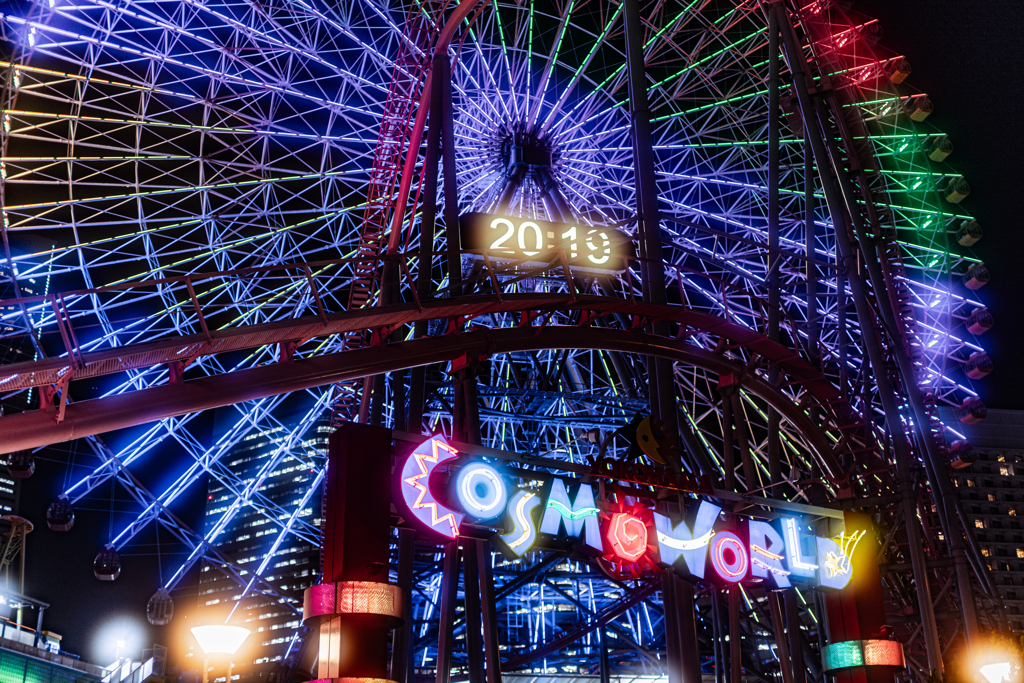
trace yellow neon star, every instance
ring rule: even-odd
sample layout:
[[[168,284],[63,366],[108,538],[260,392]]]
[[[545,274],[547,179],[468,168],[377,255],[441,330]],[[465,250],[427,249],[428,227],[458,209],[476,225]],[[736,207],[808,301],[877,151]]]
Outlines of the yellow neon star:
[[[829,570],[831,578],[841,573],[845,574],[849,569],[848,558],[839,556],[835,553],[830,551],[827,555],[826,559],[823,564],[825,568]]]

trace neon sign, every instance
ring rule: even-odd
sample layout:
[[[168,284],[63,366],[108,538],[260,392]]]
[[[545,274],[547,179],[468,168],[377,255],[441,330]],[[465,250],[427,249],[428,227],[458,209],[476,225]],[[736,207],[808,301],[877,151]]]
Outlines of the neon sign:
[[[499,537],[516,556],[520,557],[532,547],[537,537],[537,526],[533,519],[533,511],[540,505],[541,499],[534,493],[520,490],[512,499],[509,507],[511,522],[506,528],[512,527],[510,532]]]
[[[810,529],[792,516],[777,520],[722,518],[722,508],[705,500],[689,505],[681,519],[665,514],[662,505],[624,495],[621,490],[608,499],[596,500],[594,487],[588,483],[572,483],[545,474],[543,487],[524,469],[519,475],[481,460],[462,456],[441,436],[435,436],[416,447],[400,467],[399,488],[410,522],[423,529],[448,539],[458,538],[463,523],[497,531],[492,539],[505,554],[517,558],[534,549],[555,548],[566,551],[567,540],[575,551],[598,557],[601,568],[618,578],[668,570],[690,578],[728,583],[757,580],[779,589],[798,584],[837,591],[849,583],[854,572],[851,557],[867,531],[861,530],[831,538],[809,534]],[[525,484],[519,489],[511,482],[517,478]]]
[[[852,574],[850,559],[857,545],[866,533],[863,529],[848,535],[844,532],[838,540],[816,537],[816,542],[819,560],[823,564],[819,573],[821,585],[832,588],[843,588],[849,581]]]
[[[712,565],[719,577],[728,583],[737,583],[745,578],[749,569],[750,561],[746,545],[736,534],[729,531],[723,531],[716,534],[711,545],[711,559]]]
[[[785,548],[784,540],[777,530],[767,522],[751,520],[748,524],[748,532],[752,566],[751,571],[753,576],[761,578],[772,577],[779,588],[789,587],[791,584],[788,577],[791,572],[783,566],[784,555],[781,551]]]
[[[815,563],[805,562],[798,530],[796,520],[792,518],[784,518],[781,523],[784,530],[786,551],[790,558],[789,565],[791,574],[802,577],[813,577],[819,566]]]
[[[632,242],[626,234],[613,228],[565,224],[507,216],[467,213],[460,217],[461,242],[464,248],[489,251],[491,258],[504,257],[519,260],[555,250],[563,250],[575,269],[582,269],[606,271],[624,269],[624,259],[633,256]]]
[[[606,538],[616,556],[629,562],[637,562],[647,551],[648,534],[647,527],[642,520],[628,513],[615,513],[611,517],[608,527]]]
[[[416,447],[406,460],[401,470],[400,485],[401,497],[412,516],[430,531],[451,539],[457,538],[464,515],[445,506],[436,499],[430,485],[431,475],[438,466],[453,460],[458,457],[458,451],[449,445],[443,436],[435,436]]]
[[[458,477],[456,487],[458,499],[466,511],[478,519],[483,520],[493,519],[504,511],[507,501],[507,495],[505,485],[496,470],[488,465],[481,463],[475,463],[463,468]]]
[[[540,528],[542,534],[557,535],[562,525],[568,537],[579,537],[583,535],[585,545],[594,551],[601,552],[603,548],[598,520],[598,510],[596,506],[592,487],[587,484],[580,484],[574,500],[570,501],[569,495],[564,482],[560,479],[552,479],[547,497],[547,501]]]
[[[677,565],[678,559],[683,558],[682,570],[697,578],[704,578],[705,561],[708,546],[715,533],[713,527],[721,512],[721,508],[705,501],[700,501],[695,518],[692,522],[681,521],[678,525],[673,525],[669,517],[654,512],[655,526],[657,530],[657,539],[662,562],[669,566]]]

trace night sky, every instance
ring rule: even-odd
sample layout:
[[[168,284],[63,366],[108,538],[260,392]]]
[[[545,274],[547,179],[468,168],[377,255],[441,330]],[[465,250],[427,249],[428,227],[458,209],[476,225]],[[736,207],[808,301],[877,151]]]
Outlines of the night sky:
[[[1024,290],[1024,222],[1020,217],[1024,191],[1020,169],[1024,163],[1024,103],[1019,69],[1024,65],[1024,5],[1017,0],[863,0],[852,8],[880,19],[885,31],[882,44],[905,55],[914,68],[909,82],[929,95],[937,108],[928,120],[950,135],[956,150],[949,160],[971,183],[972,193],[962,206],[980,221],[986,236],[974,249],[991,269],[993,281],[978,293],[994,314],[996,327],[979,340],[994,360],[995,372],[974,384],[990,408],[1024,408],[1018,385],[1024,377],[1024,355],[1017,343],[1024,328],[1020,298]],[[127,634],[134,656],[154,641],[167,644],[190,625],[181,615],[197,604],[197,595],[176,595],[176,619],[169,628],[155,629],[145,623],[145,602],[158,586],[156,539],[151,530],[125,550],[121,579],[103,584],[92,577],[91,561],[108,536],[111,514],[110,485],[104,486],[80,506],[76,527],[66,535],[48,531],[44,521],[46,507],[68,479],[69,446],[63,443],[40,460],[36,475],[23,484],[20,512],[39,526],[29,538],[27,594],[53,604],[45,627],[64,635],[64,648],[103,664],[114,659],[113,641]],[[201,482],[180,508],[186,520],[200,530],[206,488]],[[119,489],[113,526],[123,529],[134,506]],[[164,572],[177,566],[169,536],[161,535]],[[80,446],[74,456],[76,464],[92,466],[97,460]],[[159,489],[160,480],[147,482]]]

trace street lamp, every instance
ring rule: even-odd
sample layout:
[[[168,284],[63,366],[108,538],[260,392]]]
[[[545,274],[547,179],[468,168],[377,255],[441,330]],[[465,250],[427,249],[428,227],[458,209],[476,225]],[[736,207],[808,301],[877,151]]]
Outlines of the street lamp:
[[[202,683],[208,683],[208,662],[210,654],[219,654],[234,655],[241,646],[250,633],[249,629],[243,627],[226,625],[208,625],[193,627],[191,631],[205,654],[203,668]],[[234,663],[229,659],[227,683],[231,683]]]
[[[1011,668],[1011,663],[1007,661],[987,664],[980,667],[979,671],[989,683],[1001,683],[1010,678]]]
[[[126,644],[124,639],[117,639],[116,642],[116,649],[115,660],[119,662],[120,656],[120,651],[124,649]]]

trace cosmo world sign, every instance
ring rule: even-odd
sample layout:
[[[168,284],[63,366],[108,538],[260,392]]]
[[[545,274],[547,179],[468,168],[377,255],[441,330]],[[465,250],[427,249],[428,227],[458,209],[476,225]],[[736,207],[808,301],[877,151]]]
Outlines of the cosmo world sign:
[[[636,577],[669,569],[694,580],[726,584],[760,580],[780,589],[796,584],[828,590],[844,589],[854,572],[850,559],[865,531],[831,537],[815,535],[804,520],[785,516],[770,520],[724,515],[722,508],[706,500],[695,500],[683,510],[636,495],[630,496],[594,481],[566,479],[536,470],[517,469],[461,454],[440,435],[419,444],[397,467],[395,485],[400,512],[419,530],[452,541],[471,528],[474,537],[489,536],[492,543],[507,556],[517,558],[534,549],[566,550],[591,556],[607,573],[618,578]]]

